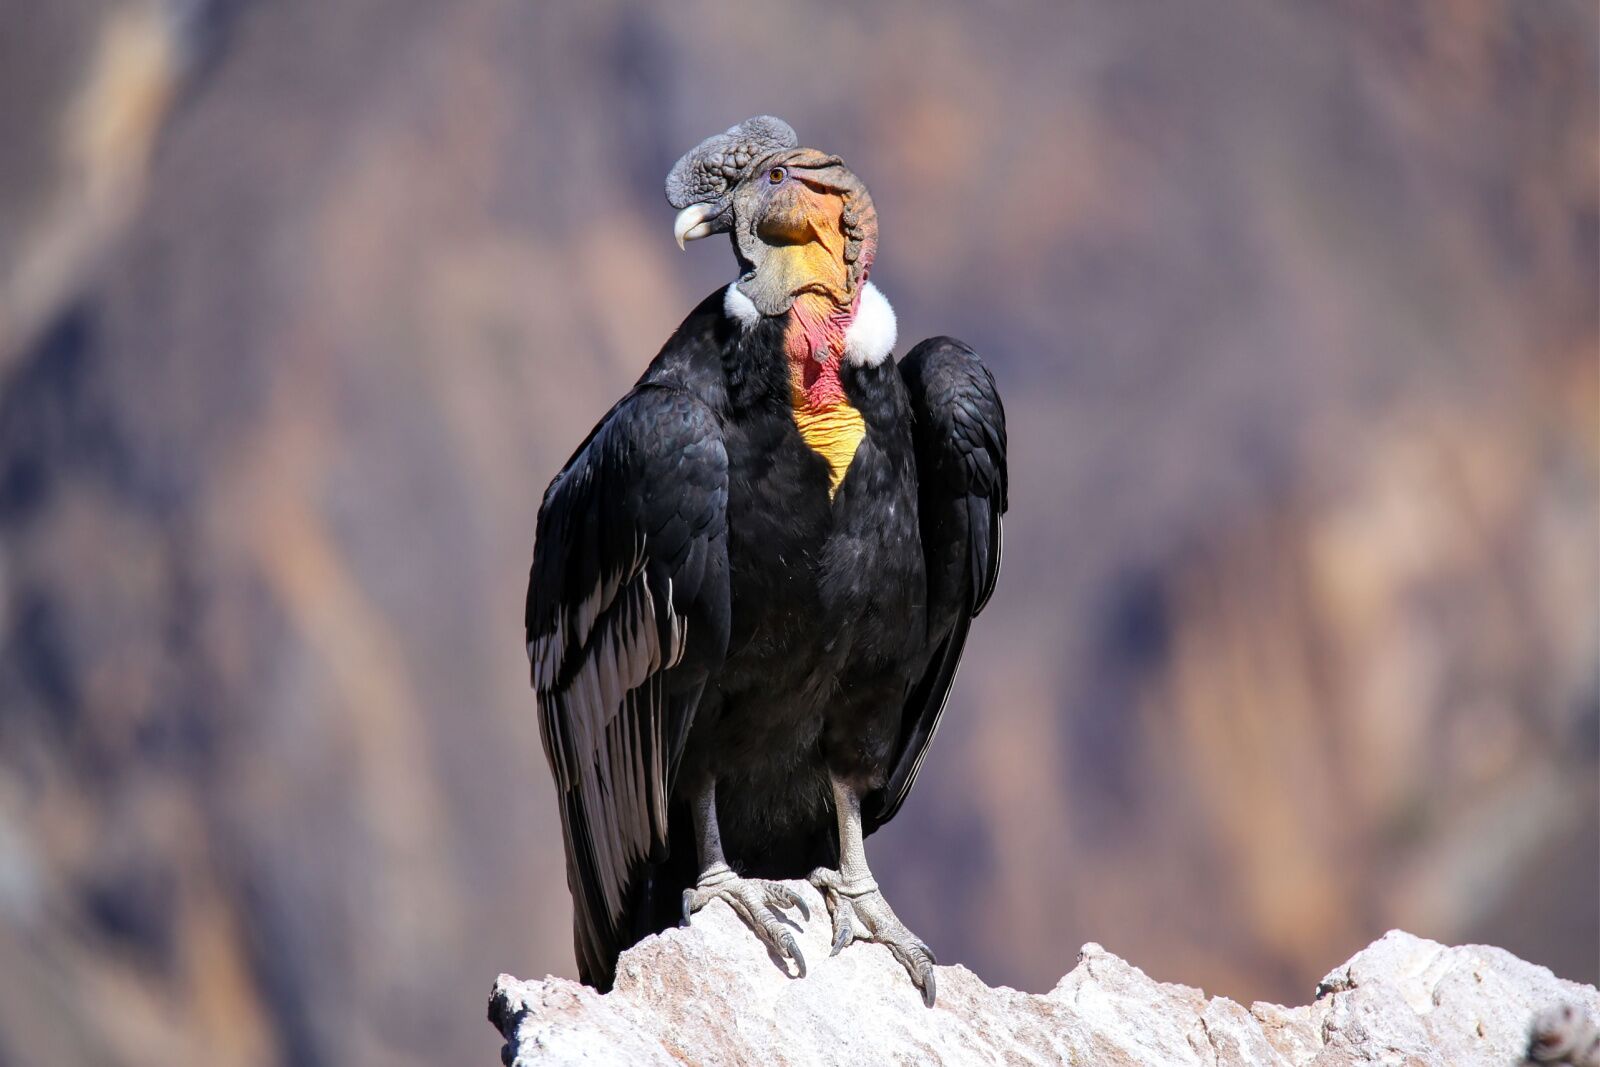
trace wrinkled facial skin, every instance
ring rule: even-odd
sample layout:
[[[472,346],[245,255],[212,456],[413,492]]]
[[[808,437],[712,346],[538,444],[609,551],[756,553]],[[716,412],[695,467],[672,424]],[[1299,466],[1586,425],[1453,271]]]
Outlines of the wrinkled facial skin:
[[[808,291],[822,295],[841,308],[852,305],[865,281],[876,244],[876,214],[864,185],[837,158],[803,148],[776,153],[743,178],[732,192],[732,237],[742,272],[738,286],[764,316],[787,313],[797,295]]]
[[[811,170],[773,162],[735,189],[733,239],[743,272],[739,286],[764,315],[782,314],[802,291],[823,294],[838,306],[848,306],[854,299],[857,286],[845,257],[850,243],[844,231],[845,198],[825,170]]]
[[[758,115],[702,142],[677,161],[666,181],[667,200],[680,211],[673,228],[679,243],[729,231],[742,272],[737,286],[764,316],[787,314],[797,296],[809,293],[808,302],[852,309],[870,269],[877,238],[876,214],[864,184],[836,157],[801,146],[793,129],[779,118]],[[827,315],[827,308],[812,307],[814,314]]]

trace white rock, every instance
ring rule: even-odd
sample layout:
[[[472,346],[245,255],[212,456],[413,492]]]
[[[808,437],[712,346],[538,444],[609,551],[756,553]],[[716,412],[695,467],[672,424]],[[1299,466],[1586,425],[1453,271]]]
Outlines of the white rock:
[[[1600,1018],[1600,994],[1492,947],[1449,948],[1395,930],[1326,976],[1309,1006],[1241,1005],[1193,988],[1158,982],[1095,943],[1084,946],[1076,967],[1045,995],[988,987],[962,966],[938,968],[938,1003],[930,1011],[886,948],[860,942],[829,959],[829,926],[820,897],[804,883],[790,883],[812,908],[812,918],[797,933],[810,973],[795,979],[779,967],[725,904],[715,903],[696,915],[693,927],[647,938],[621,957],[615,990],[604,996],[567,979],[524,981],[502,974],[490,1000],[490,1018],[505,1038],[504,1062],[521,1067],[578,1064],[696,1064],[847,1065],[881,1063],[1215,1067],[1343,1067],[1360,1063],[1409,1067],[1504,1067],[1521,1062],[1534,1013],[1564,1002]]]

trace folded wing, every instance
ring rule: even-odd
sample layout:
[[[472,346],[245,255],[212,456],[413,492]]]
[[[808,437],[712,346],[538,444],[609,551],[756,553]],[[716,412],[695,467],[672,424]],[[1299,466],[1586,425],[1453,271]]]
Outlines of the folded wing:
[[[607,989],[618,951],[638,938],[640,879],[667,854],[668,802],[674,776],[704,683],[726,652],[730,608],[726,548],[727,459],[717,419],[701,401],[678,389],[642,384],[611,410],[554,480],[541,505],[524,620],[542,737],[559,794],[579,967],[585,981]]]
[[[949,695],[972,619],[981,611],[993,590],[1000,566],[1002,517],[1007,505],[1006,434],[1004,411],[992,376],[974,351],[958,340],[942,336],[921,342],[898,365],[910,397],[918,481],[921,536],[928,577],[928,648],[926,666],[908,697],[892,771],[884,788],[868,800],[863,812],[868,832],[892,818],[913,786]]]

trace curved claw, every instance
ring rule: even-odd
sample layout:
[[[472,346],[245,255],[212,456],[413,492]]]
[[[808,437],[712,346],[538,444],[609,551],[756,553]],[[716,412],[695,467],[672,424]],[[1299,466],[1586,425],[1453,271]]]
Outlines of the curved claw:
[[[936,980],[933,963],[929,962],[923,965],[919,970],[916,977],[916,984],[920,987],[923,1001],[926,1007],[930,1009],[934,1006],[936,995]]]
[[[841,914],[837,923],[830,953],[830,957],[838,955],[853,939],[853,930],[848,917]]]
[[[780,936],[785,955],[792,959],[796,965],[797,973],[796,977],[801,978],[806,977],[807,969],[805,960],[793,935],[785,932]]]
[[[682,916],[680,924],[681,928],[688,928],[691,924],[692,907],[694,895],[694,891],[692,888],[683,890],[682,899]]]

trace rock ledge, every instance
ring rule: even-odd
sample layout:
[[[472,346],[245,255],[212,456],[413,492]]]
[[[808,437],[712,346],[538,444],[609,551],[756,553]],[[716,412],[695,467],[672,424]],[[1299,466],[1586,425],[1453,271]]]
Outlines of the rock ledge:
[[[489,1017],[507,1041],[501,1057],[507,1065],[622,1064],[1029,1064],[1320,1067],[1386,1063],[1403,1067],[1505,1067],[1522,1062],[1534,1014],[1567,1003],[1592,1019],[1600,1017],[1600,993],[1493,947],[1448,947],[1394,930],[1324,977],[1310,1006],[1288,1008],[1262,1002],[1247,1007],[1190,987],[1158,982],[1095,943],[1083,946],[1074,969],[1043,995],[989,987],[962,966],[939,967],[937,1005],[929,1011],[885,948],[861,943],[830,959],[828,926],[820,897],[805,883],[791,883],[811,906],[813,919],[797,934],[810,969],[807,979],[788,978],[724,903],[714,903],[696,916],[693,927],[648,938],[621,957],[615,990],[605,996],[568,979],[525,981],[501,974],[490,1000]]]

